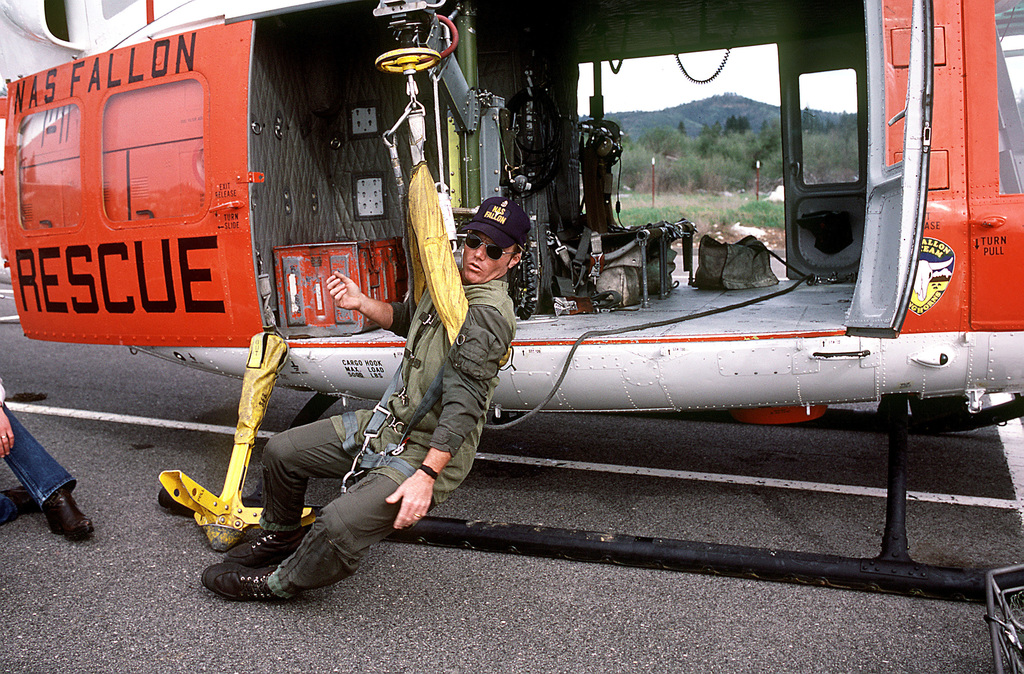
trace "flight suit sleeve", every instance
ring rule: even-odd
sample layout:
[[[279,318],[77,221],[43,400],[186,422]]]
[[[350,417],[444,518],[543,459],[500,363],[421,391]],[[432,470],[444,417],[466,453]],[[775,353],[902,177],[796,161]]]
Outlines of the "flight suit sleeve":
[[[484,305],[471,305],[468,310],[466,320],[446,361],[443,377],[442,408],[430,446],[454,455],[485,413],[492,379],[496,376],[502,359],[508,351],[513,335],[512,328],[495,308]]]
[[[392,332],[402,337],[407,337],[410,330],[414,308],[408,301],[403,302],[392,302],[393,318],[391,326],[388,329]]]

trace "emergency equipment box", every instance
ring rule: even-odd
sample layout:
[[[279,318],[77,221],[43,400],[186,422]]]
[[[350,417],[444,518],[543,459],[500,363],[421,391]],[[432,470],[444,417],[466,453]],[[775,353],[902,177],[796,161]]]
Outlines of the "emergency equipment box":
[[[407,289],[407,272],[404,251],[399,237],[378,241],[338,242],[274,247],[274,253],[281,328],[289,336],[305,336],[316,337],[359,333],[379,327],[358,312],[337,308],[327,290],[326,282],[336,269],[353,279],[367,296],[386,302],[402,301]]]

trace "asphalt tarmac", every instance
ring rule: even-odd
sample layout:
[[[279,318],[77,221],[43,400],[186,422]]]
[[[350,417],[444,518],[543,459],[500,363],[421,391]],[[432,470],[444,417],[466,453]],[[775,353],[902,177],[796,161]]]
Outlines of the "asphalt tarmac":
[[[68,345],[27,340],[16,322],[0,322],[0,372],[19,419],[79,479],[75,497],[96,524],[93,538],[74,544],[50,533],[41,515],[26,515],[0,528],[0,672],[731,672],[992,672],[992,651],[982,605],[811,586],[384,542],[372,551],[357,574],[343,583],[278,603],[230,603],[210,593],[198,582],[203,568],[220,560],[192,519],[173,514],[157,505],[159,472],[178,468],[217,493],[224,479],[241,382],[175,365],[122,347]],[[762,428],[734,423],[725,415],[542,415],[518,428],[486,432],[480,449],[485,455],[554,461],[480,460],[464,486],[434,514],[447,517],[513,522],[857,556],[877,555],[886,506],[878,496],[777,486],[784,481],[876,488],[885,486],[886,443],[871,405],[836,408],[811,425]],[[915,500],[907,507],[912,555],[921,562],[957,566],[1003,566],[1024,560],[1020,514],[1012,508]],[[1001,501],[1016,499],[1000,429],[988,428],[961,434],[911,437],[910,490]],[[284,430],[309,396],[303,392],[276,390],[263,429]],[[671,471],[764,478],[766,486],[681,478]],[[15,313],[9,287],[0,282],[0,317]],[[206,424],[214,428],[156,427],[150,419]],[[329,500],[336,484],[316,483],[310,498]],[[16,485],[12,473],[0,468],[0,489]],[[82,411],[80,417],[60,416],[45,408]],[[616,473],[591,464],[627,467]],[[95,414],[140,416],[137,421]]]

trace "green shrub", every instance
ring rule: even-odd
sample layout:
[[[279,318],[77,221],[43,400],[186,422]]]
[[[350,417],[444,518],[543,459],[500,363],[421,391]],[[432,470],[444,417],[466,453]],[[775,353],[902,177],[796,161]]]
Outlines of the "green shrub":
[[[750,195],[733,195],[678,193],[657,193],[654,207],[651,206],[650,194],[633,193],[621,199],[620,221],[626,228],[662,221],[675,222],[684,217],[696,225],[699,231],[704,231],[713,225],[729,225],[738,222],[746,226],[765,228],[784,228],[784,206],[780,203],[753,200]]]
[[[763,201],[749,201],[738,208],[727,212],[727,217],[722,223],[740,222],[744,226],[763,228],[785,228],[785,215],[783,203],[769,202]]]

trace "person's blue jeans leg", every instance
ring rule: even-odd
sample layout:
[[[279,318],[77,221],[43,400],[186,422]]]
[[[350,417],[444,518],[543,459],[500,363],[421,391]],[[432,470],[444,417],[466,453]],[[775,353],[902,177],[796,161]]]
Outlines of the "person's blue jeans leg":
[[[42,446],[20,423],[14,416],[9,408],[5,407],[4,411],[11,424],[14,435],[13,448],[5,460],[18,479],[41,508],[44,501],[58,489],[65,486],[72,491],[76,481]],[[4,496],[0,495],[0,523],[14,518],[9,515],[5,520],[4,513],[9,509],[14,510],[13,515],[17,514],[14,504]]]
[[[0,524],[3,524],[14,519],[18,516],[18,510],[14,503],[8,498],[2,494],[0,494]]]

